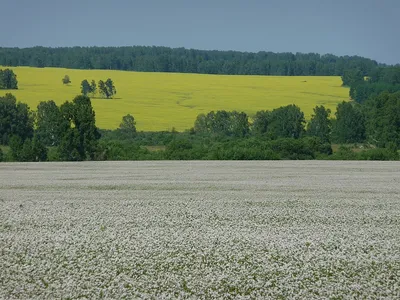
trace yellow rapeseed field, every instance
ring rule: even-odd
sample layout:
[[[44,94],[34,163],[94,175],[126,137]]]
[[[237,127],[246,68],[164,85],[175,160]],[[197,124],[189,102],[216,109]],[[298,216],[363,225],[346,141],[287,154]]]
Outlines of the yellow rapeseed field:
[[[243,111],[252,116],[258,110],[269,110],[289,104],[295,104],[301,107],[308,119],[316,105],[323,105],[331,109],[334,113],[337,103],[348,99],[348,89],[341,86],[341,79],[337,77],[290,77],[268,76],[232,76],[168,73],[148,73],[106,70],[78,70],[55,68],[12,67],[17,76],[20,90],[4,91],[14,93],[18,101],[26,102],[34,111],[40,101],[53,100],[59,105],[67,100],[71,100],[80,93],[80,84],[83,79],[90,81],[111,78],[114,82],[117,90],[117,94],[114,99],[91,99],[96,113],[96,123],[99,128],[112,129],[118,127],[123,116],[129,113],[135,116],[138,130],[154,131],[175,129],[181,131],[192,127],[197,115],[201,113],[206,113],[212,110],[232,110]],[[63,75],[69,75],[72,82],[68,87],[62,84]]]

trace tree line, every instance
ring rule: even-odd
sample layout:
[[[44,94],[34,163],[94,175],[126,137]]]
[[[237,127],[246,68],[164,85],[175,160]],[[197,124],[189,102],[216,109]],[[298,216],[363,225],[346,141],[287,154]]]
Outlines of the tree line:
[[[387,91],[393,93],[400,91],[400,66],[392,66],[388,67],[380,67],[373,70],[366,79],[365,74],[362,70],[357,68],[355,69],[345,71],[342,77],[343,85],[350,87],[350,97],[358,103],[364,103],[370,98],[376,97],[383,92]]]
[[[12,161],[37,161],[54,160],[69,161],[92,160],[179,159],[359,159],[394,160],[399,158],[400,138],[400,92],[394,93],[385,92],[371,98],[362,105],[354,102],[340,102],[333,117],[330,110],[322,106],[316,106],[310,119],[307,123],[299,106],[289,105],[270,110],[260,111],[250,118],[246,113],[234,111],[215,111],[198,115],[192,128],[184,132],[137,132],[135,118],[129,114],[123,117],[119,128],[115,130],[99,130],[95,124],[95,114],[89,97],[83,95],[75,97],[71,102],[67,101],[59,106],[53,101],[41,102],[34,113],[27,105],[16,101],[15,97],[10,94],[0,97],[0,140],[2,145],[8,145],[9,152],[0,154],[1,159]],[[353,144],[361,145],[367,149],[358,153],[345,146],[333,154],[332,143],[348,145]],[[152,151],[149,146],[158,147],[159,151]]]
[[[380,66],[376,61],[358,56],[337,56],[330,54],[321,55],[314,53],[278,53],[261,51],[256,53],[233,51],[221,51],[199,50],[180,48],[134,46],[130,47],[73,47],[53,48],[45,47],[19,48],[0,48],[0,65],[7,66],[57,67],[76,69],[106,69],[153,72],[170,72],[237,75],[268,75],[291,76],[342,76],[346,70],[360,70],[364,76],[370,75],[373,70]]]

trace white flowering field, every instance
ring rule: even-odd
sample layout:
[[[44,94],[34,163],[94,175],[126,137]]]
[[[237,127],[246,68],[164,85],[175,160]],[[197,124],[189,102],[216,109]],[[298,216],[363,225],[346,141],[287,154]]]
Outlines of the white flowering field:
[[[294,162],[112,162],[0,164],[0,299],[73,299],[82,298],[129,299],[136,298],[169,299],[183,298],[222,299],[400,299],[400,164],[396,162]]]

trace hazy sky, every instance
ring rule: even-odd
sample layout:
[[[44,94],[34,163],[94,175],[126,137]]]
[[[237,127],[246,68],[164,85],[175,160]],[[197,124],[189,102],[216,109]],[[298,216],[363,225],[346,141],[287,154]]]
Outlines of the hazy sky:
[[[155,45],[204,49],[235,50],[245,51],[302,52],[332,53],[338,55],[358,55],[368,57],[386,63],[400,63],[400,0],[231,0],[142,0],[0,0],[1,25],[0,46],[30,47],[35,45],[48,46],[86,46]]]

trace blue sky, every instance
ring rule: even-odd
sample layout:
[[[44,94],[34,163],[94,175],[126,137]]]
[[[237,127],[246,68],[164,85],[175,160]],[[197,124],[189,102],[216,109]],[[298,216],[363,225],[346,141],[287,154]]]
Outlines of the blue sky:
[[[338,55],[358,55],[368,57],[381,62],[393,64],[400,63],[400,0],[263,0],[202,0],[198,1],[182,0],[146,0],[140,1],[112,0],[0,0],[1,25],[0,46],[6,47],[56,46],[87,46],[154,45],[203,49],[233,50],[246,51],[301,52],[332,53]]]

